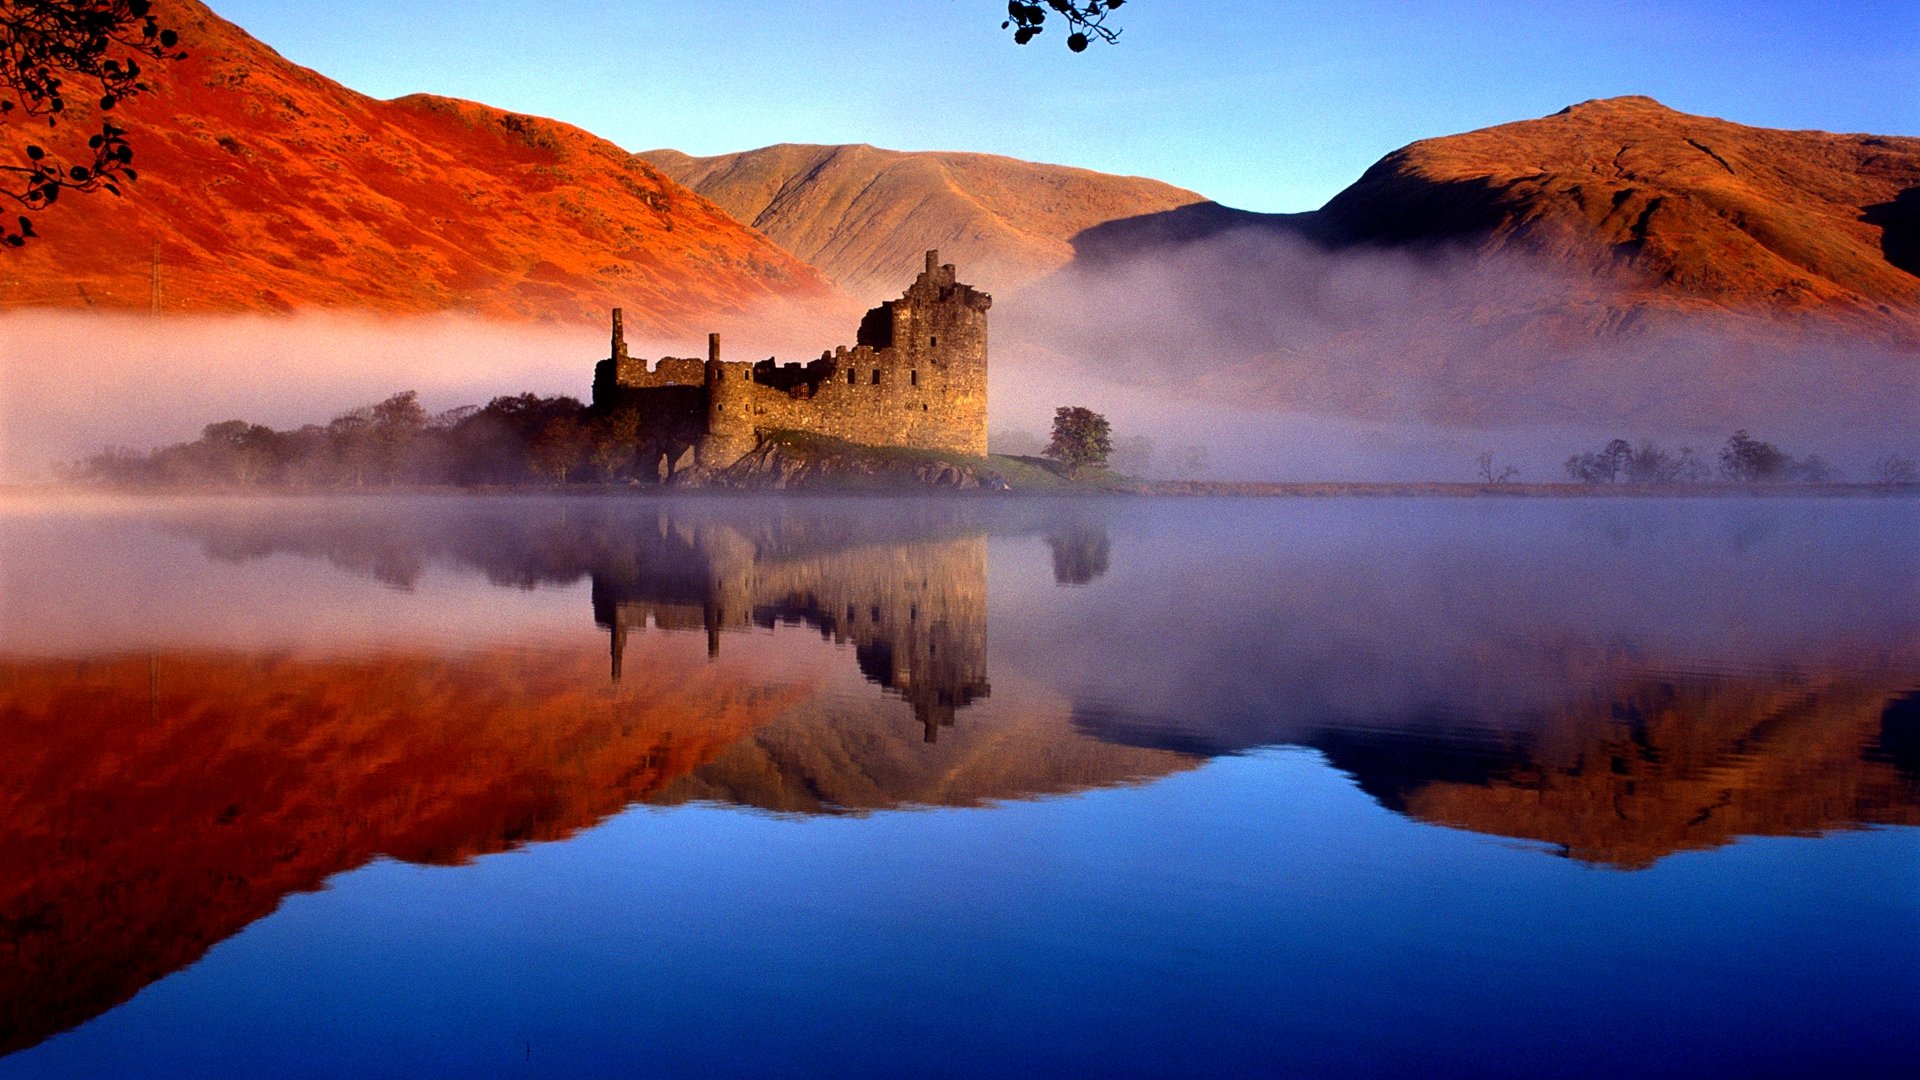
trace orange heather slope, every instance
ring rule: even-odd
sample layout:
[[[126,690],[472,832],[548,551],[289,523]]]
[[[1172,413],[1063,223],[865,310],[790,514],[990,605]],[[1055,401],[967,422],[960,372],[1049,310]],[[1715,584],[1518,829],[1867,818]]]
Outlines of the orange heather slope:
[[[1075,264],[1010,300],[1002,324],[1011,335],[1045,333],[1049,347],[1103,369],[1209,398],[1336,415],[1451,425],[1570,424],[1659,434],[1756,426],[1805,438],[1857,432],[1874,443],[1910,425],[1920,387],[1920,138],[1763,129],[1675,111],[1642,96],[1581,103],[1550,116],[1415,143],[1388,155],[1317,212],[1255,215],[1207,203],[1098,227],[1076,237]]]
[[[1578,272],[1620,275],[1649,292],[1719,304],[1886,315],[1903,306],[1910,321],[1920,314],[1920,138],[1765,129],[1675,111],[1645,96],[1586,101],[1553,115],[1412,144],[1385,157],[1317,214],[1319,231],[1343,243],[1406,245],[1458,239],[1482,251],[1513,248],[1548,256]]]
[[[1519,258],[1542,270],[1558,269],[1618,304],[1826,315],[1884,331],[1920,327],[1920,138],[1768,129],[1678,112],[1650,98],[1634,96],[1583,102],[1549,116],[1416,142],[1387,155],[1316,212],[1260,215],[1206,203],[1098,227],[1075,238],[1081,262],[1096,265],[1166,254],[1189,242],[1231,233],[1301,240],[1331,251],[1463,252],[1501,271]],[[1459,274],[1474,266],[1450,261],[1444,268]]]
[[[602,322],[609,306],[624,306],[635,331],[686,332],[775,301],[836,306],[845,302],[826,278],[637,157],[578,128],[463,101],[422,95],[376,101],[291,62],[193,0],[156,3],[163,24],[179,29],[188,60],[151,66],[152,93],[123,108],[140,176],[121,199],[103,193],[66,199],[36,220],[42,239],[6,256],[0,270],[0,306],[148,308],[153,245],[160,245],[164,309],[170,313],[344,308],[377,313],[460,312],[513,321]]]
[[[1156,180],[1108,174],[981,153],[895,151],[864,145],[782,144],[744,152],[696,158],[674,150],[651,150],[641,156],[827,274],[856,296],[885,295],[917,270],[925,248],[935,247],[966,270],[969,281],[990,292],[1008,291],[1067,264],[1073,256],[1072,237],[1099,224],[1205,203],[1203,196]]]

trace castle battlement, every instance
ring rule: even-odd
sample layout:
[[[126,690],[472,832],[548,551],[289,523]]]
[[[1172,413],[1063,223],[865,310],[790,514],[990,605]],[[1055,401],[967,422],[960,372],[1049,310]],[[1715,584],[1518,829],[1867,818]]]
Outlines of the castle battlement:
[[[627,355],[621,309],[613,312],[611,355],[596,366],[592,403],[599,412],[630,407],[640,413],[640,451],[663,477],[695,461],[706,468],[724,468],[754,449],[764,434],[778,429],[813,432],[868,445],[914,447],[974,455],[986,454],[987,360],[986,314],[992,297],[958,281],[956,269],[929,250],[925,268],[900,297],[873,308],[861,320],[853,347],[840,345],[809,362],[723,361],[718,333],[709,335],[707,359],[664,357],[651,366]]]

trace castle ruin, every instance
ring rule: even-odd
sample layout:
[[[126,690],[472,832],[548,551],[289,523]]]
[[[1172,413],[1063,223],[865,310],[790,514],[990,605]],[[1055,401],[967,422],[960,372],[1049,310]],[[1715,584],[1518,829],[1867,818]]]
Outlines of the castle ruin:
[[[780,430],[817,433],[867,445],[908,447],[984,456],[987,442],[987,313],[992,297],[956,280],[955,266],[940,264],[937,251],[927,251],[925,269],[900,297],[868,311],[858,327],[855,345],[826,351],[810,363],[736,362],[721,360],[719,334],[709,334],[707,359],[664,357],[653,364],[628,356],[621,309],[613,310],[611,355],[596,366],[592,397],[596,413],[631,408],[639,413],[638,448],[642,475],[669,477],[692,466],[722,470],[752,451],[767,433]]]

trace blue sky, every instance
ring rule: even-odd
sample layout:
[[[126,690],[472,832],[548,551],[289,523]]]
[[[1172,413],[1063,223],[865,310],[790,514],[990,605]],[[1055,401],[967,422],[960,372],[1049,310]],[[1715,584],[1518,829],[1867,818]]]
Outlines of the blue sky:
[[[1132,0],[1118,15],[1125,32],[1119,46],[1070,55],[1053,32],[1021,49],[1000,30],[1001,0],[468,0],[453,17],[443,0],[212,0],[213,7],[292,59],[373,96],[436,92],[569,121],[634,150],[669,146],[704,155],[782,142],[865,142],[899,149],[970,149],[1160,178],[1250,210],[1314,209],[1384,153],[1415,139],[1541,115],[1584,99],[1641,92],[1679,109],[1764,126],[1920,135],[1920,0],[1809,3],[1745,2],[1289,3],[1278,0]]]

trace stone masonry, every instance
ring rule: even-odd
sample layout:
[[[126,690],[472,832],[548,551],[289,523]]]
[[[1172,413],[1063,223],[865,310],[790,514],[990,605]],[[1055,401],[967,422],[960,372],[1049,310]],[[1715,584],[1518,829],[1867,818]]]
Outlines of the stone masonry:
[[[627,354],[621,309],[613,312],[611,356],[595,366],[593,408],[604,413],[629,406],[640,413],[639,443],[643,470],[665,478],[693,464],[709,469],[723,469],[754,449],[764,434],[780,430],[816,433],[867,445],[923,448],[978,456],[987,453],[987,313],[992,297],[958,281],[954,265],[940,265],[937,251],[927,251],[925,269],[901,296],[869,311],[861,321],[854,346],[826,351],[808,364],[722,361],[719,334],[709,334],[707,359],[665,357],[650,365]]]

